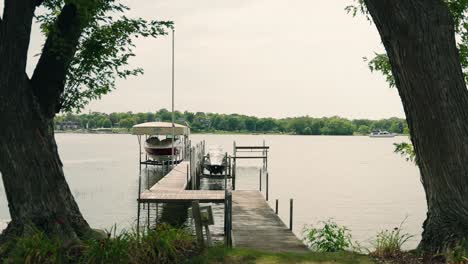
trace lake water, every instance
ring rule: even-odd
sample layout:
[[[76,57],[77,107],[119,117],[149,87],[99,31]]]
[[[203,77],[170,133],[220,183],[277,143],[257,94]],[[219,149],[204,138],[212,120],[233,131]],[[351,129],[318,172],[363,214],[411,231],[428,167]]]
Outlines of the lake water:
[[[234,139],[240,145],[261,145],[264,139],[270,147],[269,161],[270,189],[270,204],[273,208],[275,199],[279,199],[279,214],[285,223],[289,223],[289,199],[294,198],[294,232],[300,237],[305,225],[332,218],[340,224],[345,225],[351,230],[354,239],[367,245],[379,230],[395,228],[406,218],[404,229],[415,236],[406,247],[415,247],[419,239],[426,210],[425,198],[417,167],[393,152],[395,142],[407,141],[407,137],[385,138],[374,138],[355,136],[301,136],[279,135],[191,135],[192,142],[206,141],[206,146],[218,145],[231,154]],[[135,224],[138,186],[138,145],[136,136],[115,134],[57,134],[56,138],[68,182],[84,216],[93,227],[107,229],[116,224],[118,228],[126,228]],[[237,189],[258,189],[258,171],[261,166],[261,160],[240,160],[238,166]],[[3,185],[0,183],[0,230],[9,219],[9,215]],[[215,232],[222,229],[222,212],[217,211]],[[205,188],[210,188],[205,180],[202,184]]]

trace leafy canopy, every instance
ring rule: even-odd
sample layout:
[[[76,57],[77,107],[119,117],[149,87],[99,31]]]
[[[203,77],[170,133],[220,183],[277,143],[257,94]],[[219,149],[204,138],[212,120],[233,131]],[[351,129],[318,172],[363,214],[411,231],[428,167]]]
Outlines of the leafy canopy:
[[[46,10],[44,14],[39,15],[35,18],[40,25],[43,35],[48,36],[54,29],[54,23],[62,8],[66,3],[73,2],[79,7],[93,5],[93,13],[83,13],[88,18],[83,21],[90,21],[85,26],[79,42],[75,56],[71,61],[70,68],[67,74],[65,88],[61,98],[61,109],[65,112],[80,112],[92,99],[97,99],[115,89],[116,79],[143,74],[143,69],[139,67],[134,68],[129,66],[129,59],[135,55],[133,51],[135,47],[134,40],[139,37],[155,37],[167,35],[169,30],[173,29],[173,22],[169,21],[146,20],[141,18],[130,18],[125,15],[131,9],[117,0],[104,0],[100,1],[88,0],[46,0],[43,4]]]

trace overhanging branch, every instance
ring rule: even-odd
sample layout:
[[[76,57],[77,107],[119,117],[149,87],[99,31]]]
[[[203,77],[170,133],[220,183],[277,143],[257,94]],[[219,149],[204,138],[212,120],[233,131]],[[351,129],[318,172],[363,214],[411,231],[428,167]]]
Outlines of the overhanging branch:
[[[80,36],[83,30],[82,23],[77,7],[73,4],[66,4],[57,18],[55,26],[48,36],[43,49],[42,54],[39,60],[31,80],[33,90],[45,115],[51,119],[60,109],[60,96],[64,89],[67,74],[70,63],[74,56],[78,45]]]

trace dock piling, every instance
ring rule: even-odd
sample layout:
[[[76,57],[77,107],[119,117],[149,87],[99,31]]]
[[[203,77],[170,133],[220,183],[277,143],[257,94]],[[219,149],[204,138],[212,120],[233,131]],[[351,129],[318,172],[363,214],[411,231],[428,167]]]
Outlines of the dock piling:
[[[225,223],[224,229],[225,233],[225,246],[228,247],[232,247],[232,193],[228,192],[225,197],[225,219],[224,223]]]
[[[190,176],[189,171],[189,166],[187,163],[186,172],[186,177],[187,187],[189,187],[189,174]]]
[[[259,190],[261,193],[262,189],[262,171],[260,168],[259,173]]]
[[[275,206],[275,214],[278,215],[278,209],[279,201],[280,200],[276,199]]]
[[[293,228],[293,199],[290,199],[290,217],[289,230],[291,230],[292,232]]]

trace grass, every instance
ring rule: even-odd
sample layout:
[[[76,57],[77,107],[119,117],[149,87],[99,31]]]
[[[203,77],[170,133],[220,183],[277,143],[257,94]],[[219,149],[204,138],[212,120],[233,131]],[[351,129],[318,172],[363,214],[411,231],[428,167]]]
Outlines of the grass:
[[[390,259],[395,258],[399,258],[403,253],[402,247],[407,241],[414,236],[403,231],[402,227],[406,219],[397,227],[393,228],[395,229],[381,231],[377,234],[376,238],[373,243],[375,248],[371,255],[378,258]]]
[[[32,263],[59,263],[114,264],[153,263],[185,263],[191,257],[199,252],[192,236],[187,230],[174,228],[168,225],[162,224],[154,229],[146,231],[138,236],[135,231],[125,231],[118,233],[113,229],[108,233],[108,237],[103,239],[96,239],[85,241],[71,245],[65,246],[47,237],[44,233],[39,231],[27,237],[23,237],[15,239],[15,245],[8,255],[7,259],[0,259],[0,263]]]
[[[267,264],[294,263],[341,263],[345,264],[360,263],[366,264],[375,263],[370,257],[363,255],[346,251],[325,253],[326,252],[291,253],[284,253],[260,251],[248,249],[242,249],[238,248],[232,249],[227,249],[221,246],[215,246],[204,251],[201,255],[194,258],[189,263],[202,264],[212,264],[216,263],[235,264],[263,263]]]

